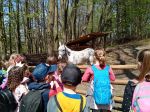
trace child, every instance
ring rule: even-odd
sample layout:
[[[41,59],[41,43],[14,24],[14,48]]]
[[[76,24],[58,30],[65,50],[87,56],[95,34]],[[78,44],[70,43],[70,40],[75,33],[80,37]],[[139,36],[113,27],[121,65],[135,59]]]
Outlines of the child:
[[[8,88],[13,92],[13,96],[14,95],[16,100],[18,104],[17,112],[19,112],[19,107],[22,96],[26,95],[28,93],[28,89],[26,84],[23,80],[25,71],[27,70],[27,66],[21,66],[23,67],[15,66],[13,67],[9,70],[8,77]]]
[[[0,62],[0,89],[4,89],[4,84],[2,84],[4,80],[6,72],[6,69],[4,64],[1,60]]]
[[[55,56],[53,55],[51,55],[47,57],[46,62],[47,65],[56,65],[57,64],[57,60]]]
[[[49,96],[50,97],[57,94],[57,93],[62,91],[63,89],[63,87],[60,81],[60,74],[58,74],[57,59],[56,58],[54,55],[51,55],[47,57],[46,61],[46,65],[51,66],[51,68],[56,68],[57,70],[54,72],[49,72],[48,75],[47,83],[50,83],[51,87],[50,89]]]
[[[18,54],[15,54],[15,53],[11,55],[8,62],[8,67],[3,79],[2,84],[0,86],[2,89],[5,89],[7,85],[8,77],[8,73],[12,67],[13,68],[16,64],[17,63],[21,62],[25,59]]]
[[[33,92],[31,91],[33,90],[37,92],[40,90],[42,90],[42,93],[39,93],[42,95],[40,95],[42,98],[41,97],[42,101],[40,104],[41,104],[43,105],[39,107],[37,104],[39,103],[40,102],[36,103],[38,102],[35,102],[36,104],[34,104],[33,100],[34,100],[34,98],[32,99],[33,98],[29,99],[32,101],[28,102],[30,107],[30,105],[35,105],[36,105],[37,108],[36,108],[36,112],[37,111],[47,112],[47,104],[49,99],[49,95],[51,86],[50,84],[53,79],[52,75],[57,71],[57,67],[56,63],[55,58],[54,56],[49,56],[46,62],[47,63],[42,63],[36,66],[32,73],[35,80],[35,82],[30,83],[28,86],[28,87],[30,91],[29,93]],[[29,109],[27,104],[26,109]],[[33,111],[33,110],[30,109],[30,111]],[[35,112],[35,110],[33,107],[34,110]],[[23,102],[25,102],[24,100]],[[27,96],[28,98],[28,95]]]
[[[81,77],[82,75],[80,69],[74,65],[70,64],[66,66],[63,70],[61,75],[61,79],[64,86],[64,88],[63,92],[60,92],[56,95],[50,98],[47,106],[47,112],[59,112],[57,111],[66,112],[86,112],[85,109],[86,100],[85,97],[76,93],[75,90],[77,86],[81,81]]]
[[[139,83],[137,85],[134,91],[132,102],[132,108],[134,112],[150,112],[150,102],[149,104],[150,100],[150,88],[149,90],[150,84],[150,49],[146,49],[144,50],[143,50],[139,53],[137,58],[138,60],[138,68],[140,72],[140,74],[138,78]]]
[[[51,72],[53,73],[49,73],[48,77],[49,76],[48,80],[48,84],[49,82],[51,86],[50,88],[49,97],[56,95],[58,93],[63,91],[63,86],[59,78],[58,79],[58,75],[57,72]],[[56,78],[56,76],[57,76],[57,77]]]
[[[20,54],[14,54],[16,53],[12,54],[11,55],[8,62],[9,66],[7,69],[7,75],[9,71],[9,70],[16,65],[16,63],[22,62],[24,59]]]
[[[88,68],[86,70],[82,78],[83,83],[84,82],[88,82],[87,81],[91,80],[91,84],[90,87],[87,92],[87,106],[95,112],[102,110],[103,111],[111,110],[111,106],[110,108],[112,102],[111,95],[111,87],[110,80],[113,81],[115,80],[115,76],[110,66],[106,64],[105,53],[106,52],[102,49],[98,49],[96,50],[95,51],[95,64]],[[105,101],[99,101],[99,97],[102,95]],[[91,111],[89,110],[87,110],[87,112]],[[107,102],[105,102],[106,100],[107,98]],[[101,88],[101,90],[98,89]],[[106,98],[105,96],[106,94]],[[98,92],[99,91],[101,92]]]

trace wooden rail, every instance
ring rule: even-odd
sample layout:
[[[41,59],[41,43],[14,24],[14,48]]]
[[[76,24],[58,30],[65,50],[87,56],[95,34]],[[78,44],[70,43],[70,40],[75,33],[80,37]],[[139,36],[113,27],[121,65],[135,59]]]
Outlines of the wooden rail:
[[[137,69],[137,65],[110,65],[112,69],[116,69],[114,70],[118,69],[116,70],[129,69]],[[81,69],[85,69],[90,66],[88,65],[76,65]],[[36,66],[29,66],[30,68],[34,68]]]
[[[137,69],[137,65],[109,65],[113,68],[111,69],[118,70],[131,69],[136,70]],[[112,84],[119,85],[126,85],[128,81],[129,80],[119,79],[114,80],[116,81],[111,82]],[[88,67],[90,66],[88,65],[77,65],[80,69],[84,70]],[[28,66],[33,69],[35,66]]]
[[[122,79],[116,79],[116,80],[111,82],[111,84],[118,85],[126,85],[128,82],[128,80]]]
[[[112,69],[116,69],[114,70],[118,69],[116,70],[129,69],[137,69],[137,65],[110,65]],[[81,69],[85,69],[90,66],[88,65],[76,65]]]
[[[136,70],[137,69],[137,65],[110,65],[113,70],[120,70],[131,69]],[[120,79],[116,79],[115,81],[111,82],[111,84],[116,85],[126,85],[128,82],[128,80]],[[121,103],[123,100],[124,99],[120,96],[114,96],[114,101],[117,102]],[[76,92],[84,95],[86,94],[86,90],[76,89]],[[88,67],[90,66],[88,65],[77,65],[80,69],[84,70]],[[36,66],[30,66],[30,68],[34,68]]]
[[[123,99],[123,97],[119,96],[114,96],[113,98],[115,102],[122,103]],[[86,91],[85,90],[81,90],[77,89],[76,92],[83,95],[86,95]]]

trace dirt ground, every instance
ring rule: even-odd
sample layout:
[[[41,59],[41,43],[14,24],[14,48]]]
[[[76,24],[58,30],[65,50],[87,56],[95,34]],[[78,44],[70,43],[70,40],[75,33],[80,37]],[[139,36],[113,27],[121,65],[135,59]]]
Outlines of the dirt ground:
[[[130,43],[123,45],[122,45],[115,47],[108,48],[106,49],[107,53],[107,63],[111,65],[133,65],[137,63],[136,58],[139,51],[143,49],[147,49],[149,48],[150,50],[150,40],[146,40],[148,41],[142,41]],[[134,79],[139,74],[138,70],[134,70],[132,69],[130,70],[114,70],[115,76],[116,74],[116,79],[129,79],[127,80]],[[114,89],[114,95],[117,96],[123,96],[123,92],[124,92],[125,85],[113,85]],[[112,112],[121,112],[121,103],[115,103],[115,107]],[[86,91],[86,90],[88,86],[88,84],[81,84],[83,85],[79,85],[77,89],[82,91]]]

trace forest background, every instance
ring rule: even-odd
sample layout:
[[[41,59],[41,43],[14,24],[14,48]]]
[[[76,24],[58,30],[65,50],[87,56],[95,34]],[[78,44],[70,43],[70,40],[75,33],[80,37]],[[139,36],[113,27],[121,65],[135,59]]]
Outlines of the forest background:
[[[4,55],[10,54],[14,52],[21,53],[26,53],[30,54],[37,53],[51,53],[57,50],[59,41],[67,42],[78,38],[83,35],[93,32],[111,32],[107,38],[107,46],[121,44],[133,40],[139,40],[143,39],[150,38],[150,0],[0,0],[0,54],[6,56]],[[99,38],[99,42],[104,41]]]

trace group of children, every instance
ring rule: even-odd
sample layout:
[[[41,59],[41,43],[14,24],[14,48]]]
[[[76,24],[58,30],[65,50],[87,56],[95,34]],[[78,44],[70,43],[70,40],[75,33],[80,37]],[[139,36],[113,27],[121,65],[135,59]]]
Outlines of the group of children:
[[[105,51],[102,49],[96,49],[94,57],[95,57],[95,61],[93,65],[89,66],[85,71],[83,75],[80,69],[76,65],[70,64],[63,66],[57,63],[57,60],[55,56],[49,56],[46,61],[46,63],[41,63],[35,67],[32,73],[30,72],[29,68],[25,62],[25,58],[18,54],[14,54],[10,56],[9,62],[9,66],[6,72],[2,67],[0,73],[4,75],[0,85],[1,91],[7,88],[11,90],[16,100],[18,105],[14,112],[27,112],[27,108],[30,106],[29,112],[32,110],[32,112],[37,111],[48,112],[105,112],[109,112],[112,110],[113,102],[112,92],[113,88],[110,82],[115,80],[115,76],[112,69],[106,62]],[[150,92],[149,85],[150,87],[150,49],[147,49],[140,52],[138,56],[138,67],[140,71],[139,79],[133,81],[137,85],[134,91],[133,95],[132,104],[130,110],[136,112],[149,112],[150,110],[148,107],[149,106]],[[88,87],[86,97],[75,92],[76,88],[78,84],[83,82],[90,82],[90,86]],[[41,95],[42,109],[39,105],[36,111],[35,109],[36,107],[35,101],[37,98],[33,96],[28,99],[34,92],[34,95],[36,91],[40,92]],[[25,102],[28,102],[28,106],[26,106]],[[145,105],[143,107],[143,100]]]

